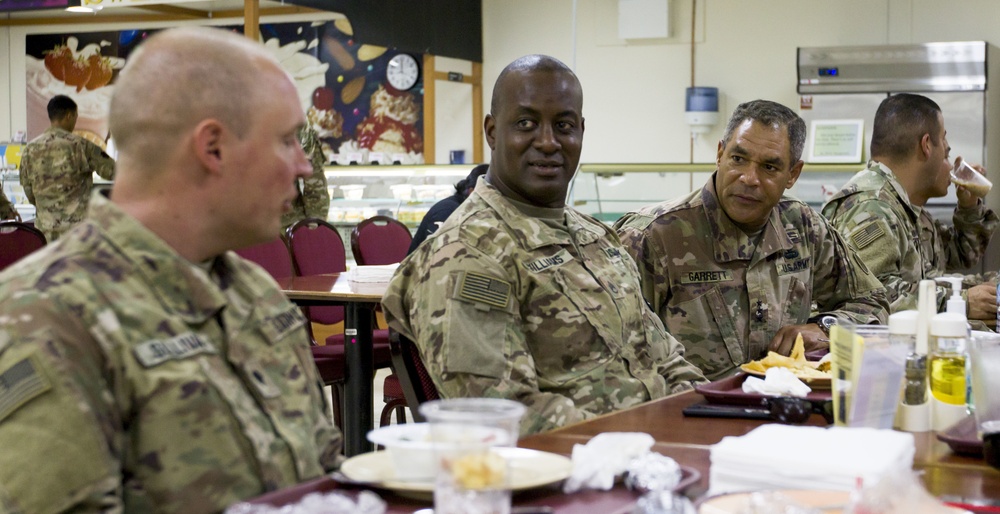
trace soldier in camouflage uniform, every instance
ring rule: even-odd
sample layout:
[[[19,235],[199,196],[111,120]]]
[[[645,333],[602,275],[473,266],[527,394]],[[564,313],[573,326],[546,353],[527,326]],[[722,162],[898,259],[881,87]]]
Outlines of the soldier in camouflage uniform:
[[[292,204],[292,209],[282,216],[282,227],[289,227],[297,221],[308,217],[326,220],[330,206],[330,198],[324,168],[326,160],[318,134],[311,126],[305,125],[300,129],[298,137],[304,151],[309,158],[312,166],[312,174],[300,182],[296,180],[296,186],[298,194]]]
[[[19,216],[14,206],[7,196],[0,191],[0,220],[20,220]]]
[[[844,236],[886,288],[892,312],[916,308],[918,281],[943,276],[947,271],[975,266],[980,260],[1000,219],[965,187],[956,186],[958,203],[953,216],[953,227],[933,219],[924,206],[929,198],[944,196],[947,192],[952,164],[941,110],[935,102],[920,95],[900,94],[891,96],[882,102],[875,116],[870,153],[872,157],[866,169],[855,175],[823,208],[823,213]],[[968,315],[970,319],[996,319],[997,302],[994,284],[979,285],[985,280],[995,280],[995,276],[984,277],[966,276],[964,295],[968,297]],[[940,285],[937,291],[939,308],[943,309],[951,288]]]
[[[234,34],[208,27],[167,30],[149,38],[132,57],[118,81],[110,106],[110,125],[118,137],[120,168],[110,201],[98,192],[91,200],[87,218],[61,238],[0,274],[0,490],[0,511],[25,514],[47,512],[215,513],[235,502],[322,475],[339,464],[340,433],[329,421],[303,318],[264,270],[228,250],[272,239],[280,231],[280,215],[295,194],[293,181],[310,173],[310,165],[295,136],[304,119],[292,81],[262,47]],[[170,66],[172,81],[160,80],[162,66]],[[203,81],[204,69],[212,70],[212,81]],[[198,82],[197,96],[186,90]]]
[[[782,194],[796,182],[803,164],[800,158],[805,139],[805,123],[786,106],[758,99],[737,107],[718,146],[717,170],[700,191],[626,215],[615,224],[624,245],[639,264],[643,294],[669,330],[686,347],[688,360],[700,367],[710,380],[732,375],[741,364],[764,357],[769,349],[788,355],[797,334],[802,334],[808,351],[828,348],[828,336],[811,314],[811,305],[815,302],[821,315],[862,324],[886,322],[888,307],[882,287],[826,220],[804,203]]]
[[[692,383],[704,382],[704,376],[683,358],[683,350],[641,300],[636,266],[609,227],[565,205],[566,190],[579,162],[584,127],[581,86],[573,72],[552,57],[532,55],[517,60],[504,69],[495,85],[491,114],[484,120],[487,140],[493,152],[489,170],[466,201],[398,267],[382,302],[389,326],[414,341],[441,397],[497,397],[518,400],[528,407],[520,428],[523,434],[541,432],[690,388]]]
[[[53,241],[84,218],[93,186],[93,172],[106,179],[113,179],[115,162],[100,147],[88,140],[72,133],[77,122],[77,104],[65,95],[57,95],[50,100],[47,107],[51,126],[24,148],[20,164],[20,182],[28,199],[36,208],[35,226],[44,233],[48,241]]]

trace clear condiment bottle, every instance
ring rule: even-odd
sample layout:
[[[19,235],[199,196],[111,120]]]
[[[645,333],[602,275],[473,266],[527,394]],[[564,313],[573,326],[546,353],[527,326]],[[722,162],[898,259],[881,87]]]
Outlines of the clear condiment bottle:
[[[934,316],[931,322],[930,358],[928,364],[931,395],[940,402],[952,405],[965,405],[967,397],[966,376],[966,364],[968,327],[964,316],[954,313],[941,313]]]

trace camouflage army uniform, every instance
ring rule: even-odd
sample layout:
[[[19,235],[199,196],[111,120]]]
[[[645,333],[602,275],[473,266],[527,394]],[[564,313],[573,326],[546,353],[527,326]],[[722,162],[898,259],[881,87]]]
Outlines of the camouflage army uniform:
[[[974,208],[956,208],[953,216],[954,228],[935,220],[925,209],[911,205],[907,194],[887,166],[871,161],[867,169],[858,173],[824,205],[823,212],[885,286],[892,312],[916,308],[918,282],[923,279],[941,276],[950,269],[967,268],[979,262],[993,233],[1000,222],[1000,218],[980,201]],[[944,308],[949,291],[947,287],[938,286],[938,307]],[[974,285],[990,278],[969,276],[966,285]]]
[[[600,223],[569,208],[545,209],[509,201],[484,179],[479,181],[473,193],[426,242],[399,265],[382,303],[389,326],[415,341],[425,364],[442,397],[500,397],[518,400],[528,407],[520,429],[525,434],[544,431],[690,388],[692,382],[704,382],[703,375],[683,358],[683,350],[641,300],[635,264],[622,249],[614,233]]]
[[[17,211],[12,203],[2,191],[0,191],[0,220],[16,219],[17,215]]]
[[[0,449],[0,511],[23,513],[60,512],[190,513],[219,512],[233,502],[320,476],[337,465],[341,435],[326,417],[319,379],[310,353],[302,316],[263,270],[228,251],[203,267],[184,260],[163,242],[104,198],[94,195],[88,219],[54,243],[0,273]]]
[[[709,379],[718,379],[734,373],[740,364],[764,357],[775,334],[784,326],[805,324],[811,316],[811,303],[816,302],[820,312],[860,324],[886,322],[888,306],[881,285],[826,221],[805,203],[785,196],[773,210],[756,246],[725,214],[717,199],[714,174],[704,188],[675,200],[648,207],[620,219],[615,226],[624,245],[639,264],[643,294],[669,330],[686,348],[688,360],[700,367]]]
[[[44,233],[48,241],[52,242],[74,225],[84,219],[93,186],[93,172],[97,172],[100,177],[110,180],[114,174],[114,161],[95,144],[83,138],[58,127],[51,127],[25,147],[21,159],[19,176],[21,184],[29,201],[37,208],[35,226]]]
[[[304,126],[299,133],[299,138],[304,151],[309,158],[313,169],[313,174],[300,183],[296,180],[296,186],[298,194],[292,205],[292,209],[282,216],[282,226],[287,227],[300,220],[309,217],[327,220],[330,204],[330,200],[324,168],[326,160],[319,137],[315,130],[308,126]]]

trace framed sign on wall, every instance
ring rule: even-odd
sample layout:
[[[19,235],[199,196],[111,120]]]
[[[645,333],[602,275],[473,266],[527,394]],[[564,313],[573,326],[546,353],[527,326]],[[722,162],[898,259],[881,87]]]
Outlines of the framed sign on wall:
[[[812,120],[807,144],[808,152],[807,163],[862,163],[862,143],[864,139],[864,119],[840,119],[838,120]]]

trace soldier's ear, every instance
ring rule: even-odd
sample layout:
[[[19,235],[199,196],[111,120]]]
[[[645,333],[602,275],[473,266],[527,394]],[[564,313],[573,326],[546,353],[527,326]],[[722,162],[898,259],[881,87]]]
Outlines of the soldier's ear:
[[[209,171],[215,172],[220,169],[223,155],[222,148],[223,137],[225,129],[217,120],[211,119],[206,119],[199,123],[193,131],[192,142],[194,153],[199,162]]]

